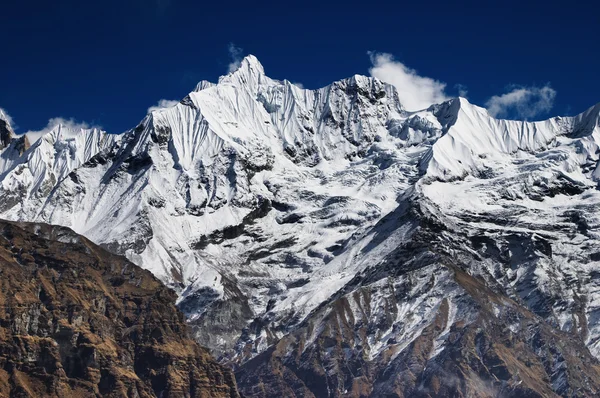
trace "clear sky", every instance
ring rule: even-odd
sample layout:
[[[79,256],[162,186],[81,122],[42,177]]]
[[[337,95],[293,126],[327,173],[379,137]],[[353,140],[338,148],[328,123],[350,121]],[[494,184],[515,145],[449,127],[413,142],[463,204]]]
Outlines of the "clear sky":
[[[53,118],[74,118],[116,133],[134,127],[160,99],[173,100],[182,98],[202,79],[216,81],[239,56],[250,53],[258,57],[270,77],[298,82],[307,88],[318,88],[338,79],[356,74],[375,75],[406,89],[405,98],[414,97],[413,108],[434,100],[465,94],[471,102],[486,107],[499,116],[534,119],[578,113],[600,101],[599,52],[600,2],[504,1],[453,2],[447,1],[385,1],[373,0],[361,2],[295,1],[266,2],[233,0],[204,2],[183,0],[57,1],[5,0],[0,7],[0,36],[3,59],[0,65],[0,107],[10,114],[20,133],[41,129]]]

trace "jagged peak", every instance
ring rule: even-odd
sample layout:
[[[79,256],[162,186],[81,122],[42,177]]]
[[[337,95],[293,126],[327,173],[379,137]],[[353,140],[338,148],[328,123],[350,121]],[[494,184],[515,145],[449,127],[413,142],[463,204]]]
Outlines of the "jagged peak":
[[[219,79],[219,83],[222,81],[226,81],[231,78],[242,75],[261,76],[265,76],[264,67],[254,55],[246,55],[240,62],[238,67],[227,75],[223,76]]]
[[[50,129],[44,136],[49,136],[58,139],[67,139],[72,138],[81,134],[94,133],[102,131],[99,127],[75,124],[66,123],[60,122]]]
[[[40,149],[46,150],[49,148],[65,148],[66,143],[73,141],[74,148],[80,148],[84,151],[100,146],[106,136],[113,136],[116,140],[119,136],[110,134],[97,127],[89,127],[85,125],[72,124],[67,122],[61,122],[37,132],[28,132],[19,137],[24,137],[23,144],[20,151],[24,152],[30,150],[34,152]]]
[[[251,54],[250,54],[245,57],[242,60],[238,69],[238,70],[242,69],[248,69],[256,71],[260,74],[264,75],[264,68],[263,66],[257,58],[257,57]]]
[[[343,84],[356,87],[369,88],[375,86],[388,87],[395,90],[394,86],[379,79],[375,77],[368,76],[359,74],[356,74],[349,77],[334,81],[331,85],[336,85]]]
[[[254,92],[256,91],[259,85],[266,81],[270,80],[266,76],[262,65],[254,55],[247,55],[240,63],[239,67],[234,71],[225,76],[219,77],[219,84],[231,84],[239,86],[244,86]]]
[[[203,80],[198,83],[193,91],[196,92],[198,92],[206,89],[212,87],[214,87],[216,84],[206,80]]]

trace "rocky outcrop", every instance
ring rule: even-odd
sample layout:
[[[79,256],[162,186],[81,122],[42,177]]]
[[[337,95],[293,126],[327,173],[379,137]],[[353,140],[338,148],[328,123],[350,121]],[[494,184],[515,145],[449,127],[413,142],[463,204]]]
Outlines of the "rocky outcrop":
[[[14,134],[10,125],[7,121],[2,118],[2,114],[0,112],[0,150],[7,147],[14,136]]]
[[[141,269],[122,257],[111,254],[67,228],[36,224],[18,224],[1,221],[0,229],[0,396],[5,397],[218,397],[239,397],[232,372],[214,361],[210,354],[189,338],[183,315],[174,306],[175,294],[163,285],[149,272]]]

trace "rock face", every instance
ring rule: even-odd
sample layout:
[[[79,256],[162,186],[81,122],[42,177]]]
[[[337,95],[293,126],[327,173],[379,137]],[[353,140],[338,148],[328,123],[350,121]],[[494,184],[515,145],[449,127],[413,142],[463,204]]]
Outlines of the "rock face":
[[[188,338],[183,316],[174,306],[175,295],[147,271],[143,270],[121,257],[109,253],[67,228],[36,224],[0,222],[0,397],[239,397],[231,371],[216,363],[207,351]]]
[[[0,150],[6,148],[14,137],[14,133],[10,124],[9,119],[0,108]]]

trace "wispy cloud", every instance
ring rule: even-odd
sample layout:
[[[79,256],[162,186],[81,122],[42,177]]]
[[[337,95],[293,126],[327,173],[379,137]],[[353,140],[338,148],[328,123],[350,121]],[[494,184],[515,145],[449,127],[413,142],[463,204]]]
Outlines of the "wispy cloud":
[[[412,111],[424,109],[435,103],[439,103],[448,100],[449,96],[445,92],[446,84],[437,80],[419,75],[416,70],[410,68],[401,62],[394,59],[393,55],[386,53],[369,52],[372,66],[369,70],[371,76],[375,77],[396,87],[400,101],[405,108]]]
[[[458,95],[461,97],[466,98],[468,98],[468,91],[467,86],[466,86],[462,84],[455,84],[454,88],[458,91]]]
[[[49,119],[46,127],[38,131],[31,130],[24,133],[28,138],[29,142],[32,144],[38,140],[41,137],[55,129],[59,124],[69,129],[75,129],[73,130],[81,129],[100,128],[100,126],[94,125],[90,125],[85,122],[79,122],[73,119],[74,118],[67,119],[59,117]]]
[[[150,113],[154,111],[162,109],[171,107],[176,105],[180,102],[176,100],[174,100],[160,99],[157,104],[149,107],[146,113]]]
[[[550,84],[543,87],[522,87],[514,86],[510,92],[500,95],[492,96],[485,104],[489,113],[494,117],[507,117],[514,115],[524,119],[530,119],[548,112],[552,109],[556,95],[556,91],[550,87]]]
[[[242,48],[238,47],[233,43],[229,43],[228,48],[228,52],[231,59],[231,61],[228,65],[228,73],[232,73],[233,72],[239,68],[241,64],[243,52]]]

